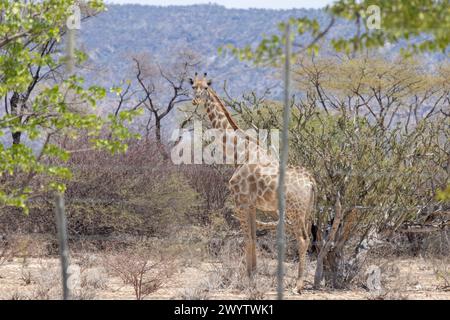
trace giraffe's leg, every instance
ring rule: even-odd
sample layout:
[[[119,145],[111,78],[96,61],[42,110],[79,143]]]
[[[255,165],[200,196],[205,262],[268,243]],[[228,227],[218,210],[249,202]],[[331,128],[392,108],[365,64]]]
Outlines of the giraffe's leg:
[[[247,252],[247,269],[249,274],[251,274],[255,271],[256,271],[257,264],[256,251],[256,208],[250,208],[248,212],[249,236],[248,234],[250,246],[249,244],[249,252]]]
[[[298,269],[298,273],[296,287],[298,293],[300,293],[303,288],[304,274],[306,262],[306,256],[309,243],[309,235],[307,225],[303,218],[298,223],[295,233],[296,239],[298,244],[299,264]]]
[[[245,245],[246,263],[247,273],[250,278],[256,269],[256,209],[250,209],[246,210],[242,209],[237,209],[237,217],[239,217],[240,223],[244,236]]]

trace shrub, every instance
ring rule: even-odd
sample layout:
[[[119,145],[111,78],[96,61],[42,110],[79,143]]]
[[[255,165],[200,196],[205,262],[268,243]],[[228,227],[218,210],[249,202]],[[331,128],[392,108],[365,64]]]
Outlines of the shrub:
[[[163,236],[171,232],[176,228],[190,222],[201,202],[199,195],[191,188],[177,167],[162,159],[154,144],[147,142],[136,142],[131,144],[129,150],[124,154],[112,156],[107,153],[92,151],[74,154],[68,164],[73,172],[73,178],[68,182],[65,197],[69,233],[72,239],[82,238],[86,236],[106,237],[118,233],[125,233],[148,236]],[[13,209],[7,209],[0,217],[0,225],[8,227],[7,233],[19,230],[25,232],[56,233],[54,218],[54,202],[51,194],[43,194],[30,203],[30,213],[28,217]]]
[[[161,288],[167,279],[169,279],[175,269],[175,261],[173,257],[164,254],[148,248],[145,244],[141,243],[134,247],[126,249],[121,252],[109,252],[104,255],[104,265],[106,269],[111,275],[119,277],[125,285],[129,285],[133,287],[134,293],[137,300],[142,300],[147,296]]]

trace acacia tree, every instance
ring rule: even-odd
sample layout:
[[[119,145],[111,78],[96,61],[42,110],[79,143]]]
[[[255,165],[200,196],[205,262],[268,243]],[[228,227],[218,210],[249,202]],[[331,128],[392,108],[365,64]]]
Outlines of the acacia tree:
[[[376,235],[393,236],[405,221],[412,220],[424,223],[431,214],[442,205],[433,198],[437,188],[445,186],[450,177],[448,137],[450,133],[446,118],[442,112],[450,109],[450,105],[446,98],[450,89],[447,82],[447,65],[441,68],[442,74],[434,75],[425,72],[421,66],[404,60],[389,62],[378,59],[356,59],[345,62],[337,67],[336,63],[322,62],[301,65],[298,74],[301,90],[307,93],[305,98],[300,100],[297,121],[299,129],[294,135],[298,161],[308,164],[320,179],[320,191],[323,207],[333,209],[318,212],[316,220],[319,233],[319,250],[318,265],[323,259],[326,282],[335,287],[342,287],[358,273],[367,250],[374,244],[373,239]],[[322,277],[321,270],[316,269],[315,285],[319,287]],[[335,233],[327,233],[328,224],[331,220],[331,230],[336,229]],[[339,209],[332,206],[338,199],[342,205]],[[355,236],[359,241],[351,243]],[[349,256],[345,250],[352,252]]]
[[[123,140],[134,137],[123,124],[131,120],[136,111],[123,111],[117,116],[100,117],[90,112],[107,93],[105,89],[98,86],[84,87],[82,78],[75,74],[59,78],[54,76],[56,71],[63,62],[63,57],[56,51],[65,33],[67,20],[72,12],[69,8],[77,2],[70,0],[46,0],[44,1],[0,1],[1,22],[0,33],[0,95],[4,112],[0,117],[0,136],[11,135],[11,140],[0,144],[0,203],[27,209],[26,201],[34,192],[52,189],[61,192],[65,190],[63,180],[70,177],[70,171],[64,164],[76,150],[69,150],[57,142],[56,137],[65,137],[69,139],[77,139],[80,134],[88,134],[92,147],[104,148],[112,152],[127,150]],[[98,12],[104,9],[103,1],[92,0],[85,3],[85,8]],[[30,185],[31,180],[39,175],[47,177],[37,189],[31,190]],[[78,51],[79,62],[85,56]],[[111,133],[105,137],[102,133],[106,130]],[[34,143],[24,143],[23,137]],[[79,112],[82,105],[85,112]]]
[[[450,176],[449,131],[447,113],[450,108],[448,78],[448,65],[442,65],[432,74],[424,70],[419,64],[403,59],[391,62],[378,58],[363,57],[356,59],[302,59],[296,70],[295,82],[299,93],[293,106],[290,127],[290,164],[301,164],[312,170],[317,180],[319,201],[314,220],[316,230],[314,247],[318,253],[318,262],[316,272],[316,287],[324,277],[328,286],[339,287],[346,286],[360,270],[369,249],[376,243],[377,235],[387,238],[392,238],[405,221],[427,224],[436,210],[445,209],[434,197],[435,189],[445,186]],[[258,99],[245,99],[229,102],[248,125],[271,127],[281,127],[280,104]]]
[[[356,25],[356,31],[352,37],[331,39],[334,48],[339,51],[354,52],[367,48],[379,47],[388,42],[393,43],[403,40],[407,40],[408,47],[401,50],[407,55],[418,52],[430,52],[439,51],[445,53],[450,43],[450,38],[447,31],[450,27],[450,8],[446,1],[421,0],[413,1],[392,1],[384,0],[378,1],[374,14],[383,27],[372,29],[367,23],[367,19],[373,17],[367,15],[367,10],[372,5],[372,1],[338,0],[326,9],[330,14],[330,19],[327,27],[321,28],[317,21],[306,18],[290,18],[287,22],[279,24],[282,32],[288,23],[296,30],[295,34],[287,39],[280,33],[266,37],[255,47],[236,48],[232,46],[227,47],[241,59],[250,60],[259,64],[279,65],[283,58],[283,45],[288,41],[292,42],[296,50],[292,53],[295,59],[305,50],[314,53],[318,52],[320,39],[324,37],[333,26],[337,17],[353,21]],[[359,96],[353,96],[353,91],[350,99],[360,99],[378,125],[372,128],[383,128],[389,112],[394,111],[390,119],[394,120],[396,112],[395,107],[398,97],[394,96],[393,100],[385,102],[384,97],[379,94],[376,87],[372,92],[374,99],[378,101],[379,113],[372,108],[368,107],[370,101],[364,100]],[[320,260],[330,257],[330,244],[338,233],[338,226],[342,219],[341,192],[338,190],[334,197],[336,201],[336,207],[334,211],[334,222],[327,239],[321,247],[327,251],[319,255]],[[299,37],[307,32],[312,35],[313,41],[302,47]],[[324,97],[322,91],[315,89],[320,98],[313,104],[319,104],[327,111]],[[444,200],[448,198],[449,186],[445,191],[432,190],[437,193],[439,199]],[[322,278],[322,271],[317,268],[315,284],[319,285]],[[416,125],[414,129],[426,127],[429,135],[433,130],[425,125],[423,121]],[[444,121],[448,121],[448,110],[441,110]],[[348,139],[341,147],[357,139],[349,134]],[[375,146],[383,146],[386,140],[375,140]],[[340,100],[336,106],[345,111],[342,107],[347,104]],[[442,137],[448,137],[448,132],[438,134],[438,139]],[[339,258],[329,265],[337,267],[337,261],[344,261]],[[412,37],[417,37],[416,41],[412,42],[408,41]],[[333,269],[335,276],[343,274]],[[402,89],[394,86],[394,93]],[[355,123],[359,123],[359,118],[355,115]],[[407,117],[410,119],[418,116],[415,114]],[[444,101],[448,101],[448,92],[447,97],[443,96]],[[381,129],[381,133],[391,132]],[[430,111],[428,118],[435,113]],[[429,141],[434,139],[425,139],[421,141]],[[421,150],[425,147],[416,146]],[[422,104],[420,100],[415,102]],[[395,139],[391,142],[395,145]],[[319,261],[319,267],[323,262]],[[331,281],[336,285],[335,280]]]

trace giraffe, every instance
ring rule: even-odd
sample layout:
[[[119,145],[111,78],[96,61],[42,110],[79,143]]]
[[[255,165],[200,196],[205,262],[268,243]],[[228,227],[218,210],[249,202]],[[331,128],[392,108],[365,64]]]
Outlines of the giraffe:
[[[270,158],[265,150],[258,146],[258,150],[265,161],[254,163],[246,162],[236,166],[236,170],[229,181],[229,188],[235,204],[235,216],[240,222],[241,228],[244,234],[245,244],[247,275],[251,278],[256,269],[256,230],[257,226],[267,229],[276,228],[278,222],[261,222],[256,219],[256,209],[269,213],[273,218],[277,219],[278,200],[277,195],[279,163],[277,159]],[[300,294],[303,287],[303,279],[307,249],[309,245],[309,235],[316,194],[316,183],[312,175],[304,167],[288,167],[286,171],[285,193],[286,197],[286,230],[294,234],[298,244],[299,264],[296,285],[296,291]],[[203,106],[214,129],[242,131],[231,116],[223,103],[211,87],[211,81],[206,78],[207,74],[200,78],[196,72],[194,79],[189,79],[194,92],[193,104]]]

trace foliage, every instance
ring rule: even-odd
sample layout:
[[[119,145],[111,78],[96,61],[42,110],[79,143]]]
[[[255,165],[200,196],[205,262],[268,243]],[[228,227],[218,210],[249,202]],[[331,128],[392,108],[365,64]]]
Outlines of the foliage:
[[[317,53],[319,48],[316,42],[317,42],[335,22],[332,18],[328,26],[325,30],[320,30],[320,25],[318,21],[303,17],[301,18],[291,18],[286,22],[278,23],[278,30],[280,35],[275,34],[270,37],[264,37],[262,41],[253,50],[250,44],[241,49],[238,48],[231,44],[227,45],[227,48],[236,56],[241,60],[250,60],[258,64],[267,63],[279,62],[278,60],[283,57],[283,51],[286,41],[286,36],[283,34],[289,24],[294,31],[291,35],[291,39],[289,41],[294,42],[294,46],[301,46],[295,44],[297,37],[304,35],[308,31],[313,38],[310,44],[301,49],[311,52]],[[222,52],[222,48],[220,48],[218,52]]]
[[[376,2],[370,1],[340,0],[329,7],[329,10],[332,14],[363,25],[367,16],[365,12],[370,6],[375,4],[380,8],[381,18],[381,28],[373,30],[366,28],[361,28],[365,30],[348,39],[335,39],[334,45],[337,49],[349,51],[356,48],[368,48],[382,46],[388,43],[395,43],[401,40],[409,40],[419,36],[419,41],[409,42],[406,51],[409,53],[441,51],[445,52],[450,43],[450,34],[447,32],[450,28],[450,7],[448,1],[418,0],[409,1],[403,0],[394,1],[382,0]]]
[[[450,37],[447,31],[450,27],[450,7],[447,1],[420,0],[410,1],[402,0],[396,1],[382,0],[375,3],[370,1],[340,0],[325,8],[332,18],[321,25],[317,19],[312,19],[308,17],[292,18],[278,24],[279,32],[265,37],[255,46],[251,44],[240,47],[231,44],[227,46],[231,53],[242,60],[248,60],[258,64],[266,63],[273,64],[278,64],[283,58],[284,53],[283,49],[286,42],[284,32],[288,23],[294,31],[289,39],[294,45],[293,57],[296,57],[306,51],[317,55],[319,48],[320,39],[324,37],[334,29],[336,19],[342,18],[355,23],[356,29],[351,35],[345,34],[332,34],[331,43],[335,50],[348,53],[364,49],[382,47],[386,44],[397,43],[403,40],[407,41],[408,47],[400,50],[406,55],[421,52],[440,52],[445,53],[450,43]],[[307,32],[313,40],[303,42],[298,39]],[[373,18],[379,18],[380,26],[369,26],[372,22]],[[374,17],[378,12],[374,11],[368,12],[375,5],[379,9],[380,17]]]
[[[437,191],[437,195],[436,195],[438,200],[447,201],[445,200],[450,200],[450,184],[445,188],[447,189],[439,190]]]
[[[299,72],[299,84],[308,95],[300,100],[298,108],[299,115],[293,119],[299,129],[292,133],[294,159],[312,168],[316,175],[319,186],[320,205],[323,209],[317,213],[317,223],[322,239],[326,239],[326,227],[336,218],[334,206],[337,195],[341,195],[342,218],[332,249],[326,257],[326,283],[335,287],[344,285],[353,279],[364,259],[364,248],[369,249],[376,240],[371,234],[377,234],[381,237],[389,237],[407,220],[424,221],[431,212],[443,205],[433,199],[437,187],[444,186],[449,180],[448,165],[448,119],[441,111],[450,107],[442,98],[448,94],[448,85],[437,75],[426,74],[420,67],[406,60],[388,62],[377,59],[356,59],[342,62],[337,72],[336,64],[329,61],[301,65]]]
[[[76,140],[81,132],[88,133],[92,147],[105,149],[113,153],[126,150],[125,140],[134,137],[125,126],[139,111],[123,111],[117,116],[111,115],[103,118],[93,112],[99,99],[103,99],[107,93],[105,89],[95,85],[86,87],[81,77],[75,75],[58,77],[55,73],[64,60],[55,50],[63,37],[66,30],[65,23],[71,13],[69,7],[75,2],[67,0],[63,1],[47,0],[21,2],[1,1],[2,23],[0,29],[0,96],[6,112],[0,117],[0,136],[11,134],[13,144],[0,144],[0,178],[2,182],[0,189],[0,204],[19,207],[27,211],[26,199],[36,191],[54,190],[60,192],[66,191],[64,181],[71,177],[71,173],[65,163],[76,150],[67,149],[55,143],[54,138],[58,136]],[[37,174],[50,177],[45,184],[38,186],[34,191],[30,187],[30,182]],[[88,6],[93,10],[100,10],[104,9],[102,1],[89,1]],[[41,145],[38,151],[22,141],[22,136]],[[81,62],[83,55],[80,51],[78,57]],[[110,132],[107,137],[105,131]]]
[[[72,179],[67,182],[66,195],[66,210],[69,235],[75,239],[93,236],[100,236],[99,241],[118,234],[146,236],[166,236],[185,224],[197,222],[196,213],[202,202],[200,195],[192,189],[177,167],[166,162],[162,158],[155,143],[134,142],[130,141],[128,150],[122,154],[111,155],[106,151],[92,151],[73,155],[66,165],[72,173]],[[29,203],[29,216],[17,215],[15,210],[4,210],[0,216],[0,223],[4,228],[0,232],[11,233],[20,230],[31,232],[51,233],[55,232],[53,198],[51,193],[43,193]],[[45,184],[46,177],[40,176],[32,184]],[[78,147],[88,145],[77,140]]]

